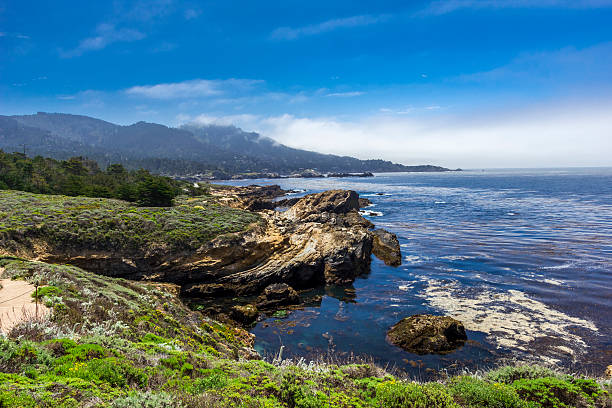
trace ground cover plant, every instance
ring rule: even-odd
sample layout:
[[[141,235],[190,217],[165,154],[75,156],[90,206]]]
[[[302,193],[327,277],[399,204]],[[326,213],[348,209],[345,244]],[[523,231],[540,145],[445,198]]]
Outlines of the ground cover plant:
[[[78,249],[120,251],[171,250],[188,250],[197,248],[220,234],[230,233],[245,230],[250,224],[260,221],[259,216],[253,213],[230,208],[216,203],[206,195],[194,198],[181,197],[174,207],[139,207],[122,200],[37,194],[8,190],[0,190],[0,253],[15,254],[39,243],[43,243],[57,249]]]
[[[52,311],[47,320],[25,321],[0,339],[0,407],[206,407],[330,407],[375,408],[411,407],[434,408],[485,407],[505,408],[516,407],[542,408],[557,407],[612,407],[608,384],[580,377],[561,374],[545,368],[525,366],[500,368],[483,376],[463,376],[450,378],[440,382],[419,383],[393,376],[372,364],[355,364],[341,365],[321,363],[250,360],[252,337],[244,330],[214,321],[186,307],[177,296],[174,286],[130,281],[99,276],[72,266],[25,261],[9,257],[0,259],[5,278],[22,279],[40,284],[39,297]]]

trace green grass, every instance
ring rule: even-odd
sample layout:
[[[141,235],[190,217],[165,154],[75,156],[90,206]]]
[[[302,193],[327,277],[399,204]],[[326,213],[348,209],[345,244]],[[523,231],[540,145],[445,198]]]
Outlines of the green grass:
[[[243,360],[241,350],[251,345],[252,338],[243,330],[213,321],[189,309],[164,286],[98,276],[71,266],[25,261],[14,258],[0,258],[0,263],[8,277],[37,282],[46,289],[38,294],[52,309],[50,320],[42,322],[27,322],[15,327],[7,337],[0,336],[0,407],[102,407],[115,408],[138,407],[162,408],[261,407],[313,408],[326,407],[359,408],[390,408],[399,407],[428,408],[512,407],[521,408],[611,408],[612,401],[604,387],[591,379],[561,374],[545,368],[529,366],[503,367],[482,377],[466,376],[451,378],[444,382],[420,383],[399,379],[370,364],[335,365],[282,363],[277,365],[258,360]]]
[[[6,254],[25,253],[37,244],[43,243],[56,250],[77,250],[120,251],[141,253],[168,250],[194,250],[219,235],[245,230],[249,225],[261,219],[255,214],[220,205],[205,197],[177,200],[178,206],[166,208],[139,207],[121,200],[34,194],[24,192],[0,190],[0,246]]]

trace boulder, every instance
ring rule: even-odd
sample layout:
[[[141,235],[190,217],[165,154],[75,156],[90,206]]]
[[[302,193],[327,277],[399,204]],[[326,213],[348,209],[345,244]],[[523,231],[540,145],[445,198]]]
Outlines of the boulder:
[[[373,203],[367,198],[360,198],[358,199],[359,205],[359,207],[362,208],[366,207],[371,205]]]
[[[299,220],[303,220],[312,215],[320,216],[323,213],[345,214],[351,211],[355,211],[359,210],[359,196],[355,191],[349,190],[331,190],[320,193],[307,195],[294,204],[285,214],[289,218]]]
[[[233,319],[241,323],[245,324],[249,324],[253,322],[257,319],[259,313],[257,308],[253,305],[248,304],[246,305],[236,305],[232,307],[231,311],[231,315]]]
[[[608,379],[612,379],[612,365],[608,365],[605,372],[605,378]]]
[[[444,354],[450,352],[463,345],[467,338],[464,325],[459,321],[447,316],[419,315],[415,315],[403,319],[388,330],[387,337],[389,342],[407,351],[418,354]]]
[[[373,253],[387,265],[393,266],[397,266],[401,265],[402,260],[400,246],[397,236],[383,229],[379,229],[372,231],[373,237]]]
[[[284,283],[277,283],[268,286],[264,289],[263,293],[258,300],[258,306],[264,308],[274,308],[276,307],[299,303],[299,296],[295,290],[290,286]]]

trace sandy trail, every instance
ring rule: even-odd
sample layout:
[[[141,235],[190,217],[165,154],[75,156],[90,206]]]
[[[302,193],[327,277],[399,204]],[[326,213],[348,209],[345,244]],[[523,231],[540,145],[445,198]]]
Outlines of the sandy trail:
[[[0,332],[7,333],[17,324],[27,320],[31,320],[36,318],[36,306],[31,295],[35,291],[35,286],[20,280],[0,279]],[[38,317],[42,318],[50,311],[44,305],[38,304]],[[5,270],[0,267],[0,278]]]

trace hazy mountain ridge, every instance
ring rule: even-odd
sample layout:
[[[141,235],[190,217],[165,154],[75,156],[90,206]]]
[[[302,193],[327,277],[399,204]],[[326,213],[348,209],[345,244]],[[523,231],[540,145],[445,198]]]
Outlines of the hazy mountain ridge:
[[[62,159],[76,155],[88,156],[105,166],[111,163],[121,163],[128,167],[143,167],[156,172],[181,175],[208,172],[216,169],[219,173],[230,174],[261,172],[290,173],[306,169],[315,169],[321,172],[347,172],[424,171],[443,171],[448,169],[435,166],[406,166],[382,160],[364,160],[291,148],[254,132],[247,132],[234,126],[204,125],[189,124],[176,128],[154,123],[140,122],[124,126],[85,116],[68,114],[39,112],[33,115],[0,116],[0,148],[9,151],[21,151],[25,143],[27,153],[44,155]]]

